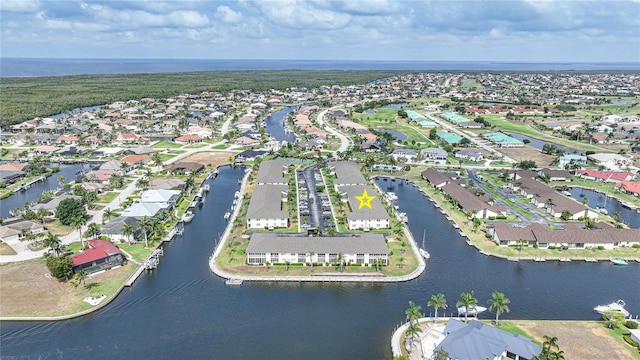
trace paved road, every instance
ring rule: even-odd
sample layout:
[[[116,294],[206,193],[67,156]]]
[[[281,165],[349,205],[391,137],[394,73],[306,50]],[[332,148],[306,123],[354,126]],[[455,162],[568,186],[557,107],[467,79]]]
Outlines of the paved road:
[[[336,106],[322,111],[317,115],[317,120],[319,127],[323,126],[326,131],[339,138],[341,142],[340,148],[336,151],[331,152],[335,154],[338,152],[344,152],[349,149],[352,144],[351,139],[344,135],[325,123],[324,117],[328,111],[340,108],[342,106]]]

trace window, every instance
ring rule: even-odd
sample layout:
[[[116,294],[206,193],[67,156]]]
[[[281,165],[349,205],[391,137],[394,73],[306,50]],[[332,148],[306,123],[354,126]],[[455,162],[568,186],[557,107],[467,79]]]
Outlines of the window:
[[[364,254],[357,254],[356,257],[356,263],[361,265],[364,264]]]

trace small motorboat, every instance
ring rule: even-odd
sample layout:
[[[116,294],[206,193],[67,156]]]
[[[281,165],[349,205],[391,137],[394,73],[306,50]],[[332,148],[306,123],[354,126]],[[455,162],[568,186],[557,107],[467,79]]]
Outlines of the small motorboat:
[[[430,254],[425,250],[420,248],[419,251],[422,257],[426,260],[430,258]]]
[[[228,279],[225,282],[226,285],[233,285],[237,286],[242,285],[243,281],[242,279],[232,278]]]
[[[629,264],[625,260],[619,257],[615,258],[610,258],[610,262],[615,265],[620,266],[626,266]]]
[[[469,311],[467,315],[474,316],[476,316],[481,313],[487,310],[487,308],[482,306],[473,306],[469,308]],[[466,311],[466,309],[463,305],[462,307],[458,307],[457,310],[459,315],[465,315]]]
[[[630,315],[628,311],[624,308],[626,306],[625,302],[621,299],[619,299],[609,304],[595,306],[594,310],[597,312],[603,315],[608,312],[611,311],[619,312],[623,314],[625,318],[629,316]]]
[[[192,221],[195,215],[191,210],[187,210],[182,216],[181,219],[184,223],[188,223]]]

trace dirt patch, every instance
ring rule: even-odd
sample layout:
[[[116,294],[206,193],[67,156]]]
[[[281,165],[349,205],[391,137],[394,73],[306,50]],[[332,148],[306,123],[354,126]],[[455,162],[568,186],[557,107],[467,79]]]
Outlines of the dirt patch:
[[[82,285],[75,288],[71,284],[48,277],[49,272],[43,259],[4,264],[0,268],[0,316],[12,317],[17,316],[53,316],[71,314],[90,308],[92,306],[82,301],[85,296],[95,296],[105,293],[110,297],[118,286],[111,285],[109,289],[99,285],[89,290]],[[94,276],[86,280],[86,284],[97,283],[101,284],[114,283],[122,284],[131,272],[132,264]]]
[[[566,359],[630,359],[634,358],[634,351],[629,347],[613,338],[602,324],[595,322],[551,321],[511,321],[516,325],[521,328],[534,339],[542,343],[545,335],[558,337],[557,342],[560,348],[564,353]]]
[[[8,244],[4,243],[0,243],[0,255],[15,255],[16,253],[13,248],[11,248]]]
[[[497,150],[518,162],[524,160],[533,160],[538,167],[544,167],[548,166],[556,160],[557,156],[548,155],[530,147],[525,146],[521,148],[500,148]]]
[[[232,162],[230,158],[238,154],[234,152],[214,151],[208,151],[206,152],[199,152],[191,155],[179,161],[190,162],[196,162],[208,166],[215,168],[221,165],[228,164]]]

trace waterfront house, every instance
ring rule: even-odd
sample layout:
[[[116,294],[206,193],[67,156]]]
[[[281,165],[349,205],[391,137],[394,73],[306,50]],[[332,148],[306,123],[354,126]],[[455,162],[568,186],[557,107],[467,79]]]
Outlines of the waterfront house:
[[[445,165],[447,161],[448,153],[444,150],[440,148],[425,148],[420,151],[421,158],[425,161],[433,162],[436,164],[441,165]]]
[[[522,360],[531,359],[539,354],[542,350],[541,346],[537,345],[529,338],[512,332],[508,332],[491,326],[475,320],[471,320],[467,323],[456,319],[450,319],[445,327],[443,332],[444,338],[435,348],[436,351],[443,349],[449,354],[449,358],[461,360],[474,360],[481,359],[498,360],[507,359]]]
[[[615,185],[619,190],[636,196],[640,196],[640,182],[624,181],[621,182]]]
[[[110,241],[115,243],[133,241],[142,237],[142,231],[138,225],[138,218],[132,217],[123,216],[119,216],[111,220],[104,225],[101,230],[101,236],[104,236],[108,237]],[[130,239],[123,234],[124,225],[130,225],[134,229],[134,233],[132,234]]]
[[[155,178],[151,180],[150,187],[152,189],[165,189],[169,190],[174,189],[185,189],[185,180],[177,178]]]
[[[51,199],[44,199],[44,201],[35,205],[30,208],[35,211],[40,209],[44,209],[51,212],[55,212],[59,204],[64,200],[69,199],[73,199],[78,201],[82,201],[82,197],[70,194],[63,194]]]
[[[408,149],[400,148],[398,149],[394,149],[391,155],[397,162],[400,158],[404,158],[407,162],[412,162],[416,159],[417,155],[416,151],[412,149]]]
[[[145,203],[159,203],[167,206],[167,209],[172,209],[180,198],[182,191],[177,190],[152,189],[144,191],[141,195],[140,202]]]
[[[606,153],[598,153],[594,154],[587,155],[587,158],[592,161],[599,166],[603,166],[608,169],[614,170],[626,167],[632,165],[633,161],[626,157],[618,154]]]
[[[576,176],[589,180],[609,182],[617,183],[634,179],[634,174],[630,172],[603,171],[592,169],[577,169],[576,172]]]
[[[437,170],[433,168],[431,168],[420,173],[422,178],[422,179],[426,181],[432,186],[439,189],[453,181],[450,175],[442,173]]]
[[[288,262],[292,264],[311,264],[330,265],[339,263],[338,254],[342,254],[342,262],[346,264],[358,264],[364,266],[373,266],[377,263],[383,266],[388,264],[389,251],[383,234],[374,234],[370,233],[346,236],[322,237],[310,237],[302,235],[294,236],[271,233],[253,233],[246,250],[248,265],[262,265],[268,262],[272,264],[282,264]]]
[[[170,165],[169,168],[171,172],[174,172],[186,174],[197,173],[201,171],[205,167],[203,164],[195,162],[177,162]]]
[[[110,269],[117,266],[121,266],[125,262],[125,257],[119,248],[106,240],[88,240],[89,248],[78,254],[72,255],[71,258],[73,262],[73,271],[76,273],[83,270],[92,273]]]
[[[587,157],[582,155],[571,154],[567,154],[567,155],[560,156],[558,159],[558,167],[562,169],[565,169],[570,168],[573,166],[582,166],[586,165],[587,161]]]
[[[348,203],[350,211],[346,214],[347,225],[350,230],[361,229],[366,230],[388,228],[390,227],[390,217],[386,209],[382,204],[375,190],[371,186],[354,185],[352,186],[340,186],[338,190],[341,197],[341,201]],[[363,206],[361,198],[365,191],[370,198],[369,205]]]
[[[6,185],[15,183],[17,181],[23,178],[26,172],[22,171],[0,170],[0,183],[2,183]]]
[[[556,170],[547,168],[543,168],[538,171],[538,175],[541,177],[549,176],[549,181],[571,181],[571,173],[567,170]]]
[[[166,203],[145,203],[139,202],[133,204],[122,212],[122,216],[129,217],[143,218],[145,217],[150,218],[154,217],[164,210],[168,210],[170,206]]]
[[[268,151],[260,150],[246,150],[239,153],[235,155],[235,161],[238,162],[255,161],[255,159],[261,157],[259,158],[264,157],[267,152]]]

